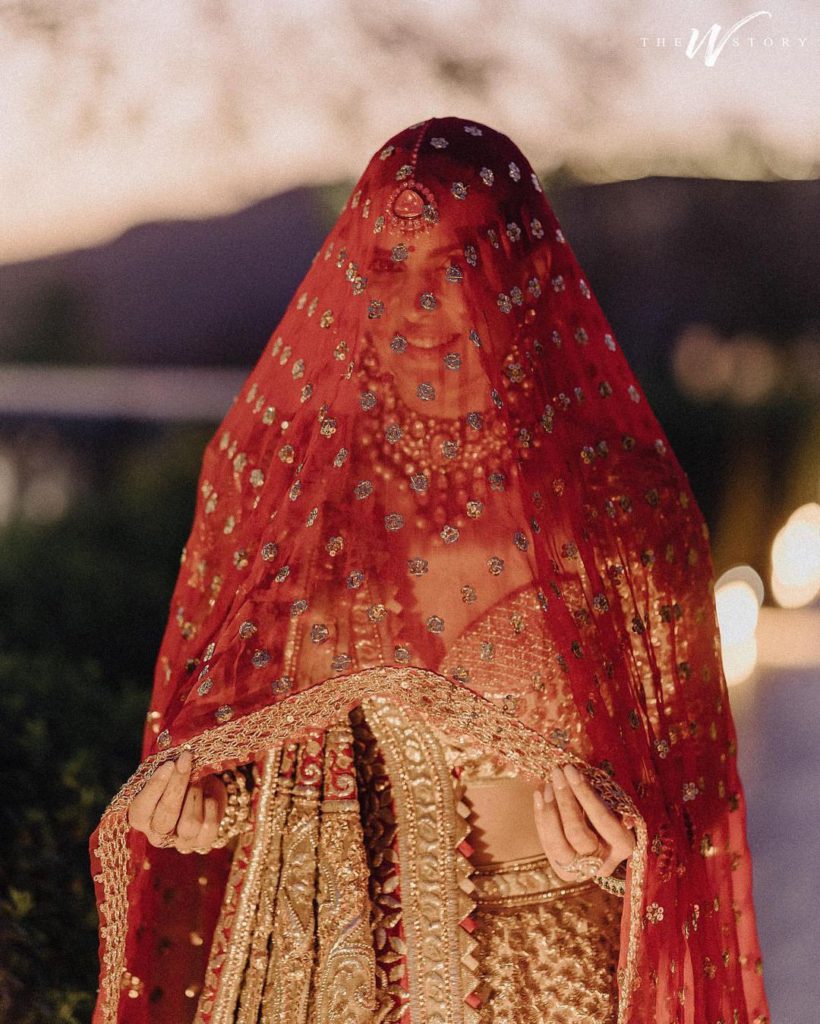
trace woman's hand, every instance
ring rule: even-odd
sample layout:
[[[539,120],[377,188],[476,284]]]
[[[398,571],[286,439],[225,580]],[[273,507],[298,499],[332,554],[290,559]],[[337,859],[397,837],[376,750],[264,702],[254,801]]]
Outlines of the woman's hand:
[[[578,881],[593,874],[600,876],[610,876],[618,865],[632,853],[635,845],[634,835],[618,816],[609,809],[592,787],[574,766],[568,765],[563,768],[553,768],[550,782],[546,783],[543,790],[534,792],[534,803],[536,826],[543,849],[557,875],[564,881]],[[589,870],[590,865],[579,865],[581,871],[572,868],[577,858],[597,858],[601,863],[600,868]]]
[[[225,787],[219,778],[213,775],[194,783],[190,783],[192,759],[189,751],[183,751],[175,761],[165,762],[151,777],[129,806],[128,815],[129,824],[146,835],[153,846],[172,846],[181,853],[204,852],[211,848],[217,836],[218,825],[226,806],[227,794]]]

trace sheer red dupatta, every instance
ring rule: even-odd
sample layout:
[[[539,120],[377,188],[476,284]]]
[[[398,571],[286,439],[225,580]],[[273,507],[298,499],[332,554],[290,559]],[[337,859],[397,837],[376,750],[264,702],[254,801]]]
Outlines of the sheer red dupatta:
[[[625,1022],[760,1024],[767,1020],[753,912],[744,809],[714,611],[713,573],[705,524],[684,474],[643,395],[524,155],[507,137],[484,125],[450,117],[431,119],[401,131],[374,154],[244,386],[204,453],[197,505],[157,662],[142,764],[109,806],[90,844],[101,915],[101,987],[95,1021],[176,1021],[190,1019],[212,929],[228,862],[223,851],[192,858],[146,848],[124,821],[128,801],[156,766],[189,742],[199,776],[253,758],[297,733],[333,722],[370,693],[385,693],[435,726],[500,751],[522,771],[544,776],[554,763],[576,762],[616,809],[636,816],[638,844],[630,873],[622,930],[619,1019]],[[534,612],[509,626],[536,635],[545,654],[539,664],[500,664],[491,641],[470,630],[483,614],[521,589],[531,591]],[[467,637],[480,670],[465,665]]]

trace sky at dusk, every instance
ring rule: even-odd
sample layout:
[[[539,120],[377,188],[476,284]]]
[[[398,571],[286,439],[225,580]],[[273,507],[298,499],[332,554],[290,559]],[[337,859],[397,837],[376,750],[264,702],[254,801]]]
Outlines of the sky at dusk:
[[[9,0],[0,4],[0,261],[14,261],[98,243],[146,220],[227,213],[290,187],[354,180],[386,137],[428,116],[456,115],[482,121],[512,136],[542,175],[563,169],[582,181],[610,181],[652,174],[754,179],[817,177],[820,164],[820,14],[809,0],[664,2],[657,0],[563,4],[516,0],[500,3],[483,0],[278,0],[274,2],[156,0]],[[703,37],[719,24],[711,59],[705,42],[691,57],[686,52],[694,28]]]

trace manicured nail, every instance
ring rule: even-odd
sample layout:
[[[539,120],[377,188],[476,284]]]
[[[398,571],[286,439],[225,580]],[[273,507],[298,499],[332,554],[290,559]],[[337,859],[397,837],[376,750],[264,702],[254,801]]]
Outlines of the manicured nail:
[[[552,802],[554,799],[554,793],[552,785],[549,783],[545,783],[543,791],[543,802]]]
[[[543,808],[544,801],[540,791],[536,790],[534,792],[534,803],[536,810],[540,812]]]
[[[191,763],[191,755],[189,751],[183,750],[176,762],[176,769],[181,774],[185,774],[190,769]]]
[[[581,782],[582,778],[575,766],[569,764],[564,767],[564,775],[572,786],[578,785]]]
[[[557,767],[552,769],[551,776],[553,785],[555,789],[562,789],[567,787],[567,780],[560,768]]]

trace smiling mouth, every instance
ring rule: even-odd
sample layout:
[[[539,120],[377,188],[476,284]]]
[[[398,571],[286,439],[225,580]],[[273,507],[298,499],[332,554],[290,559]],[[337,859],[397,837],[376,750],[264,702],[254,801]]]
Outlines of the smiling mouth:
[[[430,349],[454,344],[459,341],[460,336],[459,332],[454,332],[443,338],[434,338],[414,336],[408,333],[408,345],[418,348]]]

